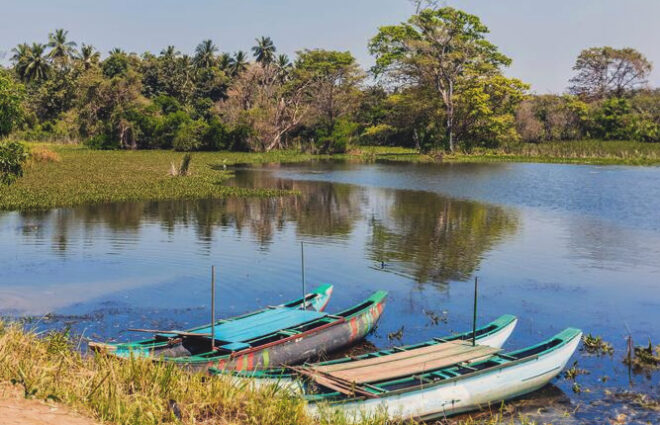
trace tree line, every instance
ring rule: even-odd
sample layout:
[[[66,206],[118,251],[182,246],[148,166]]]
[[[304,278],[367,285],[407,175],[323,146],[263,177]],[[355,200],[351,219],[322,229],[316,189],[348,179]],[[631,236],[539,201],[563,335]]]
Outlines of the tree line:
[[[190,56],[169,45],[157,54],[146,52],[140,55],[115,48],[104,59],[93,46],[70,41],[66,30],[59,29],[49,34],[47,43],[24,43],[14,47],[11,66],[0,70],[0,135],[25,140],[79,140],[92,148],[107,149],[245,150],[254,151],[295,148],[316,152],[342,152],[352,145],[389,145],[413,147],[424,152],[432,149],[469,150],[476,146],[495,147],[512,143],[591,138],[657,142],[660,137],[660,92],[646,87],[652,64],[635,49],[593,48],[582,51],[576,61],[570,87],[564,95],[531,95],[525,82],[505,76],[503,71],[512,61],[487,39],[488,29],[478,17],[450,7],[421,8],[404,23],[381,27],[368,44],[377,64],[366,72],[350,52],[315,49],[299,50],[293,59],[279,53],[270,37],[259,37],[250,51],[222,52],[212,40],[203,40]]]

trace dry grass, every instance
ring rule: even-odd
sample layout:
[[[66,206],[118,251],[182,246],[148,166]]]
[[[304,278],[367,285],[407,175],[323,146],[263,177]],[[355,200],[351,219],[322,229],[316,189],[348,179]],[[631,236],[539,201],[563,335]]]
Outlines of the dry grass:
[[[165,363],[152,363],[145,359],[122,360],[98,354],[84,355],[78,351],[79,343],[65,332],[52,332],[42,335],[30,330],[26,330],[17,323],[0,320],[0,386],[11,382],[27,399],[50,400],[68,405],[76,411],[105,423],[120,425],[192,424],[235,425],[286,425],[290,424],[311,425],[341,425],[347,423],[346,418],[334,411],[317,420],[307,416],[303,400],[273,386],[256,388],[246,383],[239,384],[222,377],[213,377],[200,373],[192,373]],[[520,417],[505,419],[503,406],[500,411],[478,413],[476,417],[444,420],[439,423],[451,425],[486,425],[530,423]],[[358,425],[397,424],[382,417],[363,418]],[[411,425],[415,422],[404,422]]]

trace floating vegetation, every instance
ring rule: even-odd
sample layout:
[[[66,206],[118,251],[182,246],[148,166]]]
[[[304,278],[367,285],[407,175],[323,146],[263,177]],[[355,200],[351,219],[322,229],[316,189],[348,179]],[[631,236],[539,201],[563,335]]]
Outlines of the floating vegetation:
[[[444,323],[444,324],[448,323],[448,312],[447,310],[443,310],[440,315],[439,315],[433,311],[431,311],[423,310],[423,313],[428,317],[431,322],[432,325],[437,325],[440,323]]]
[[[653,398],[646,394],[632,391],[622,391],[614,394],[614,398],[619,401],[623,401],[628,403],[636,407],[641,408],[647,410],[656,411],[660,412],[660,399]]]
[[[614,353],[614,349],[611,343],[604,341],[601,336],[594,336],[590,333],[587,335],[583,336],[582,340],[583,344],[583,350],[590,354],[601,355],[611,355]]]
[[[649,338],[648,346],[635,346],[631,353],[630,346],[628,354],[624,359],[624,363],[641,370],[648,369],[655,369],[660,368],[660,345],[654,346]]]
[[[564,375],[565,379],[574,381],[579,375],[586,375],[590,373],[585,369],[582,369],[578,367],[578,362],[574,361],[573,365],[569,368],[565,370]]]
[[[396,331],[388,333],[387,337],[389,341],[397,340],[399,341],[402,339],[404,331],[404,327],[403,325]]]

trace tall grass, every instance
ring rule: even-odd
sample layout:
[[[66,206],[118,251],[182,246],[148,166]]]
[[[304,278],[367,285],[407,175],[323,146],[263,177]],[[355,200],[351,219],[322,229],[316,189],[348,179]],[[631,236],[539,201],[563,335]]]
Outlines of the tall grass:
[[[26,398],[56,401],[70,406],[77,411],[105,423],[120,425],[195,424],[329,425],[344,425],[349,422],[340,413],[325,411],[326,416],[315,419],[307,416],[303,400],[274,386],[255,387],[246,382],[238,383],[221,376],[212,377],[201,373],[192,373],[167,363],[153,363],[145,359],[124,360],[99,354],[85,355],[78,351],[79,342],[71,339],[67,332],[51,332],[42,336],[15,323],[0,320],[0,384],[10,383],[20,388]],[[482,425],[513,424],[514,418],[505,419],[501,411],[490,414],[480,413],[478,417],[442,422],[454,425]],[[412,425],[416,422],[391,422],[382,415],[363,419],[358,425],[394,424],[403,423]],[[529,423],[517,417],[516,423]]]

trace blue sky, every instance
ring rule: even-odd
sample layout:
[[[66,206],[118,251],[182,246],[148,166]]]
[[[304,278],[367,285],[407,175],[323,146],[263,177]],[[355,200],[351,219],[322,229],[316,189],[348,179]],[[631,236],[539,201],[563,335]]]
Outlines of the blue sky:
[[[48,32],[60,27],[68,29],[72,39],[92,44],[104,53],[117,45],[129,51],[142,52],[146,50],[157,52],[170,43],[183,51],[191,52],[201,39],[212,38],[223,51],[249,50],[257,36],[267,35],[272,37],[280,51],[292,56],[296,50],[315,47],[351,51],[365,68],[374,63],[366,48],[367,41],[376,33],[378,26],[397,23],[407,18],[414,9],[406,0],[334,0],[330,1],[298,0],[112,0],[4,0],[0,17],[0,55],[5,54],[5,64],[14,45],[26,41],[46,41]],[[643,52],[656,66],[650,80],[652,85],[660,87],[660,0],[447,0],[448,4],[477,14],[491,29],[490,39],[506,54],[513,58],[513,64],[507,73],[532,84],[532,89],[538,93],[561,92],[567,85],[575,58],[581,49],[593,46],[633,47]]]

